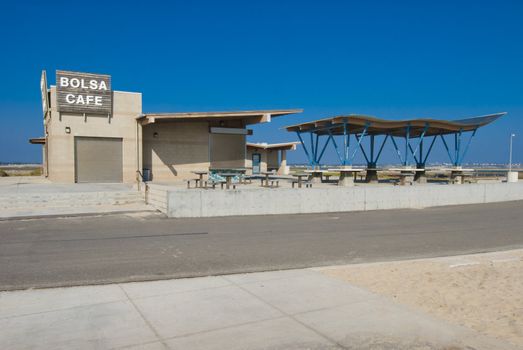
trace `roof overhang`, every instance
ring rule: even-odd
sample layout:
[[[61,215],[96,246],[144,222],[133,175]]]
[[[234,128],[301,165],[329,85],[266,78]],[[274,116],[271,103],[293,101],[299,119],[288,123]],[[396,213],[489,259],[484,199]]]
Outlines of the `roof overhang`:
[[[249,148],[259,149],[282,150],[296,150],[297,144],[299,144],[299,142],[288,142],[286,143],[277,143],[273,144],[261,143],[248,143],[245,145]]]
[[[405,137],[408,131],[410,137],[414,137],[450,134],[460,132],[473,131],[494,121],[507,113],[503,112],[483,116],[456,120],[445,120],[428,118],[424,118],[405,120],[387,120],[369,116],[352,114],[352,115],[339,116],[307,122],[286,127],[287,131],[314,133],[320,135],[330,134],[334,135],[353,134],[360,134],[365,130],[366,135],[388,135]]]
[[[210,121],[233,120],[242,120],[245,125],[270,122],[272,117],[276,117],[304,112],[302,109],[286,109],[282,110],[264,110],[242,111],[201,112],[162,113],[150,113],[144,114],[136,119],[143,125],[151,124],[160,121],[181,121],[185,122],[192,121]]]
[[[38,138],[33,138],[29,139],[29,143],[34,144],[45,144],[46,142],[46,141],[45,137],[40,137]]]

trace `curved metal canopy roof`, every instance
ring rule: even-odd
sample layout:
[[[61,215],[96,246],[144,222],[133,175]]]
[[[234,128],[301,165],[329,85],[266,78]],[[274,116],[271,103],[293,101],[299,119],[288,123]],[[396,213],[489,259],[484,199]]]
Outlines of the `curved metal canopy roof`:
[[[459,132],[473,131],[492,122],[506,114],[506,112],[502,112],[488,115],[456,120],[446,120],[426,118],[403,120],[386,120],[370,116],[350,114],[352,115],[339,116],[307,122],[286,127],[287,131],[305,132],[314,133],[320,135],[329,135],[360,134],[366,129],[366,135],[387,135],[405,137],[408,131],[411,138],[419,137],[422,135],[426,136],[451,134]]]

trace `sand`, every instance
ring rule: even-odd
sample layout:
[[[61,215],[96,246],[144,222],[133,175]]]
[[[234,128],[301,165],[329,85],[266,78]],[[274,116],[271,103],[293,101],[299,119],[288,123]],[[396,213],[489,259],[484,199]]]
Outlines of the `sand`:
[[[523,347],[523,249],[511,251],[441,258],[330,267],[317,269],[330,276],[345,280],[379,294],[390,297],[395,301],[423,311],[450,322],[471,328],[486,335],[507,341],[515,345]]]

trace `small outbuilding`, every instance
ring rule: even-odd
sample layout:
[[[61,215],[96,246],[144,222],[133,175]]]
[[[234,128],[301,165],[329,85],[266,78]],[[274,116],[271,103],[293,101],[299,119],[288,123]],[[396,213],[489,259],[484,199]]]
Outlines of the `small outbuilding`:
[[[274,144],[262,143],[247,143],[247,152],[246,167],[252,170],[252,174],[257,174],[268,171],[276,171],[278,174],[285,175],[289,174],[289,166],[287,166],[287,157],[286,152],[296,150],[297,145],[300,142],[289,142],[285,143],[278,143]]]

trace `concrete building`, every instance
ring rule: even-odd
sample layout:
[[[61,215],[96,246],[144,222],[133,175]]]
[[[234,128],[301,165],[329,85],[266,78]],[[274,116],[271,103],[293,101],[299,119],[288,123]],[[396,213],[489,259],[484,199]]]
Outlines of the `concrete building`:
[[[46,75],[44,70],[41,83],[45,137],[30,140],[30,142],[43,145],[43,157],[44,173],[51,181],[67,183],[82,182],[117,182],[132,183],[140,180],[145,173],[154,181],[170,181],[194,176],[191,171],[213,168],[244,168],[248,166],[246,137],[253,132],[246,127],[253,124],[270,122],[271,118],[301,112],[300,109],[223,112],[165,113],[142,113],[142,93],[115,91],[111,90],[111,76],[72,72],[57,71],[57,85],[48,89]],[[271,164],[278,165],[272,159]]]
[[[297,145],[300,142],[290,142],[286,143],[271,144],[263,143],[247,143],[247,150],[246,167],[252,169],[252,173],[256,174],[268,171],[276,171],[278,174],[285,175],[289,174],[289,166],[287,166],[287,161],[286,152],[290,150],[296,150]]]

